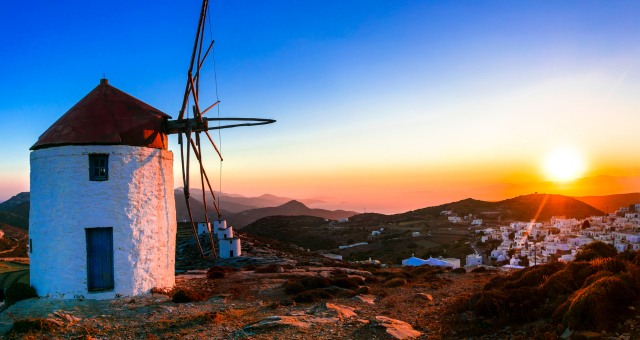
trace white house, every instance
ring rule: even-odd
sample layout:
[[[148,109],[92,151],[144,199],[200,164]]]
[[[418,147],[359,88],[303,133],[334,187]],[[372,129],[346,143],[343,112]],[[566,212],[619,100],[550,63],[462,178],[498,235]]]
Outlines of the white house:
[[[381,234],[381,232],[377,230],[373,230],[375,231],[372,231],[371,236],[377,236]]]
[[[482,225],[483,221],[482,219],[474,219],[473,221],[472,219],[471,225],[480,226]]]
[[[482,256],[481,256],[477,254],[471,254],[466,256],[466,266],[468,267],[473,266],[477,266],[482,265]]]
[[[416,237],[420,236],[420,232],[414,231],[416,232],[412,232],[412,237]]]
[[[462,218],[457,216],[450,216],[449,215],[448,220],[453,223],[458,223],[462,222]]]
[[[119,296],[131,296],[148,293],[153,287],[168,288],[174,287],[176,219],[173,176],[173,154],[168,149],[164,123],[168,115],[109,85],[105,78],[96,87],[45,131],[31,148],[30,160],[31,172],[30,178],[31,198],[29,229],[30,257],[30,283],[40,297],[63,298],[107,299]]]

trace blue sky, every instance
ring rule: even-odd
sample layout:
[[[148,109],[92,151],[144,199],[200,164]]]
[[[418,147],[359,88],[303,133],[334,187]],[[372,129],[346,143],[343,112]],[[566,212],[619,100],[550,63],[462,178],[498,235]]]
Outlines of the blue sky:
[[[213,1],[211,5],[221,116],[251,116],[276,118],[276,125],[225,131],[221,137],[225,156],[222,187],[231,192],[250,195],[269,193],[300,198],[319,198],[344,203],[346,208],[369,206],[382,211],[401,211],[469,196],[495,199],[504,193],[480,193],[479,189],[500,183],[519,184],[545,180],[538,167],[545,154],[558,145],[569,144],[579,149],[592,164],[585,175],[638,176],[639,163],[620,152],[637,143],[640,78],[640,22],[637,18],[640,2],[624,1]],[[0,164],[0,201],[28,188],[28,149],[48,126],[98,84],[103,74],[118,88],[174,116],[179,108],[199,9],[200,1],[76,1],[54,2],[22,1],[0,3],[2,39],[0,43],[0,110],[3,160]],[[204,102],[216,101],[210,65],[205,74]],[[398,204],[394,207],[369,197],[387,197]],[[216,174],[220,165],[211,156],[210,167]]]

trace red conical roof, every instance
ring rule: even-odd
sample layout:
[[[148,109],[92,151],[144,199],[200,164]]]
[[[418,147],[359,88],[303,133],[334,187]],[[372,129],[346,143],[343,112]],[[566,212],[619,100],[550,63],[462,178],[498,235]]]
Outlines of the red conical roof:
[[[107,79],[102,79],[99,85],[95,88],[61,117],[39,137],[38,141],[32,146],[30,150],[63,145],[89,145],[93,144],[142,146],[163,149],[167,149],[167,136],[164,130],[164,120],[170,116],[135,98],[109,85]]]

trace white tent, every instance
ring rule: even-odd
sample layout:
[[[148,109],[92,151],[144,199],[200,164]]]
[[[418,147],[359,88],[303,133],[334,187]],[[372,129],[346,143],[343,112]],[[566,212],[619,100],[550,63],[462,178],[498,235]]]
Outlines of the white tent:
[[[433,266],[445,267],[449,265],[447,262],[441,259],[438,259],[430,257],[429,259],[425,261],[425,263],[430,265]]]

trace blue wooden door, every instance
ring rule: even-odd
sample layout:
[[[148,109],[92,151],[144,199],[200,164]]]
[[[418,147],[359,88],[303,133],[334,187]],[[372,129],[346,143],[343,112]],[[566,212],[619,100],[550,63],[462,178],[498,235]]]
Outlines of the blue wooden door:
[[[97,291],[112,290],[114,286],[113,243],[113,228],[86,228],[87,258],[87,267],[88,291]]]

